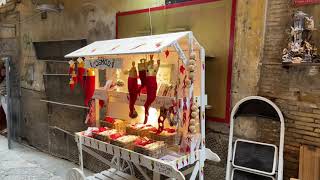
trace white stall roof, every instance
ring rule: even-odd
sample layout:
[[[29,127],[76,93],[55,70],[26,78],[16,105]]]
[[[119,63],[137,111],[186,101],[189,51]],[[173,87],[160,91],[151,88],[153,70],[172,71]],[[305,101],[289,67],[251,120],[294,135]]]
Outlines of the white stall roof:
[[[191,31],[185,31],[187,32],[182,32],[165,34],[146,36],[137,37],[121,39],[106,40],[102,41],[97,41],[84,47],[69,54],[64,57],[68,58],[83,57],[89,56],[110,55],[133,54],[146,54],[159,53],[165,48],[171,46],[175,42],[181,39],[186,39],[187,41],[189,35],[193,35]]]

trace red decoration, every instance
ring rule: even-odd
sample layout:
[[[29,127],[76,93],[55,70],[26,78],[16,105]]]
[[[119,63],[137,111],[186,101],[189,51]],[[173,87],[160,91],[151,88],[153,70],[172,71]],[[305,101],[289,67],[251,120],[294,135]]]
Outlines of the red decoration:
[[[135,77],[128,77],[128,83],[129,99],[129,111],[130,109],[129,117],[134,118],[138,117],[137,116],[137,114],[134,107],[135,103],[137,99],[138,93],[138,88],[137,77],[133,78]]]
[[[110,134],[110,139],[115,140],[123,136],[123,134],[121,133],[116,133],[111,135]]]
[[[108,129],[104,127],[100,127],[99,130],[99,132],[103,132],[107,130]]]
[[[185,68],[182,64],[180,67],[180,73],[183,74],[184,74],[185,70]]]
[[[160,134],[164,129],[164,121],[165,121],[168,109],[167,109],[163,107],[161,107],[160,110],[160,115],[158,119],[158,129],[157,134]]]
[[[105,117],[104,121],[106,122],[113,123],[114,123],[115,119],[114,121],[114,118],[110,117]]]
[[[82,60],[81,62],[79,62],[78,66],[78,70],[77,77],[79,82],[82,87],[84,86],[84,83],[83,76],[85,72],[84,63]]]
[[[169,133],[175,133],[177,131],[173,128],[166,128],[163,130]]]
[[[146,124],[148,120],[148,113],[150,106],[156,98],[157,86],[156,76],[147,76],[146,79],[147,95],[147,99],[144,105],[145,109],[145,117],[144,124]]]
[[[141,63],[138,63],[139,78],[141,82],[141,85],[139,87],[139,93],[147,94],[146,93],[146,74],[147,64],[145,59],[141,59],[140,62]],[[153,55],[150,55],[150,58],[153,58]]]
[[[73,79],[71,77],[69,84],[70,90],[73,91],[74,89],[75,84],[74,83]]]
[[[153,140],[146,138],[138,138],[135,142],[134,144],[140,146],[145,146],[154,142]]]
[[[147,44],[145,43],[138,45],[131,49],[129,50],[133,50],[143,46]]]
[[[138,89],[139,89],[139,93],[147,94],[146,93],[146,87],[145,89],[146,85],[146,70],[141,70],[143,71],[139,71],[139,76],[141,83],[141,84]]]
[[[78,80],[77,81],[77,76],[74,70],[72,73],[72,78],[74,82],[74,84],[77,84]]]
[[[157,43],[155,45],[157,48],[161,46],[161,42]]]
[[[88,105],[88,103],[92,97],[94,93],[95,87],[95,77],[94,70],[90,69],[87,70],[87,74],[84,84],[85,82],[85,105],[89,106]]]
[[[170,53],[169,50],[166,50],[165,53],[166,59],[168,57]]]
[[[101,109],[104,105],[105,103],[103,100],[99,100],[99,105]]]
[[[69,75],[74,71],[75,65],[74,61],[70,60],[69,63]]]

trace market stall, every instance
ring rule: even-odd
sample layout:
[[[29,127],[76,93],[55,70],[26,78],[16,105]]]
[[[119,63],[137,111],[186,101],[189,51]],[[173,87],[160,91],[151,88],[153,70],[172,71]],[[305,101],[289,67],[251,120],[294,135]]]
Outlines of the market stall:
[[[161,175],[170,178],[185,179],[185,175],[190,174],[190,179],[195,179],[198,174],[199,179],[204,179],[204,160],[220,161],[219,157],[209,149],[205,148],[205,107],[207,103],[207,98],[205,94],[205,52],[203,48],[194,37],[192,32],[183,32],[95,42],[65,56],[67,58],[74,58],[70,63],[70,88],[73,89],[76,84],[81,85],[85,92],[85,104],[89,106],[89,112],[85,122],[92,126],[82,132],[76,133],[76,139],[79,149],[81,170],[83,170],[83,160],[82,151],[86,151],[99,160],[109,165],[113,169],[97,174],[91,178],[103,178],[110,179],[118,177],[129,179],[134,176],[134,166],[138,169],[145,179],[150,179],[146,172],[146,168],[153,172],[153,179],[160,179]],[[109,161],[94,151],[96,150],[113,155],[113,160]],[[111,174],[121,171],[120,175]]]

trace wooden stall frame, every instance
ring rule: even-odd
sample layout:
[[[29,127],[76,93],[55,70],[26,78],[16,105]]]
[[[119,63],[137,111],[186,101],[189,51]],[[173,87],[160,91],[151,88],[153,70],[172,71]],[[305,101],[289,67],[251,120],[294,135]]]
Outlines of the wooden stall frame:
[[[145,179],[150,179],[143,170],[138,167],[143,166],[154,172],[153,177],[154,180],[160,180],[160,175],[164,175],[170,178],[175,178],[180,180],[184,180],[185,178],[184,174],[191,173],[191,180],[195,180],[198,174],[199,180],[204,180],[204,163],[206,159],[213,161],[219,162],[220,160],[219,156],[205,147],[205,107],[207,104],[207,97],[205,94],[205,50],[195,39],[192,32],[188,31],[186,32],[172,33],[169,40],[174,42],[163,46],[161,50],[167,47],[173,47],[176,51],[180,60],[182,61],[184,65],[188,65],[189,60],[180,45],[178,41],[183,37],[187,39],[189,47],[188,47],[190,55],[194,50],[194,44],[198,47],[199,58],[200,60],[199,64],[201,70],[200,74],[201,78],[200,85],[200,96],[194,97],[194,101],[200,101],[196,103],[200,106],[200,117],[199,121],[200,125],[200,142],[199,149],[190,151],[190,153],[183,155],[175,160],[169,162],[154,158],[123,148],[114,145],[106,142],[99,141],[99,140],[84,136],[82,132],[76,133],[76,137],[75,139],[78,145],[79,151],[79,162],[81,171],[83,171],[83,151],[84,151],[113,168],[121,171],[121,167],[116,166],[112,163],[88,148],[89,147],[112,155],[119,160],[122,159],[133,163],[138,169],[144,175]],[[104,51],[105,47],[99,47],[101,51],[96,54],[92,54],[97,51],[97,45],[88,46],[78,50],[65,56],[68,58],[72,58],[88,56],[98,56]],[[189,88],[189,93],[187,96],[187,103],[189,107],[191,103],[190,101],[193,94],[194,83],[193,82]],[[99,102],[99,97],[94,97],[96,105],[96,114],[98,115],[100,111]],[[179,171],[183,168],[188,166],[192,166],[192,170],[188,169],[183,172]],[[96,89],[99,89],[99,79],[96,78]],[[99,128],[99,121],[100,117],[96,116],[97,125]],[[106,100],[109,101],[108,94],[105,97],[102,93],[102,99],[107,98]],[[99,77],[99,71],[95,70],[96,76]],[[116,53],[111,55],[120,55]],[[183,108],[182,104],[179,108]],[[173,41],[174,38],[178,38],[177,39]],[[148,54],[152,52],[145,52]],[[146,36],[141,38],[147,38]],[[120,51],[120,53],[126,53]]]

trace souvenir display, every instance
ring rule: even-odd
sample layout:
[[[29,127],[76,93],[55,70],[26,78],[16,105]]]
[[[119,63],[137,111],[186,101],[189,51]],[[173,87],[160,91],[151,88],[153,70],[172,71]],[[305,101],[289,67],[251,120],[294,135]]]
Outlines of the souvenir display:
[[[100,121],[100,125],[103,126],[110,128],[115,129],[120,132],[126,132],[126,122],[124,120],[112,118],[113,117],[105,117],[103,121]]]
[[[127,148],[125,149],[133,150],[134,144],[134,142],[140,137],[133,135],[126,135],[119,137],[116,139],[112,141],[111,142],[111,143],[120,147]]]
[[[95,74],[94,69],[87,69],[87,75],[84,82],[85,86],[84,91],[85,89],[85,105],[89,105],[88,104],[94,94],[95,88]]]
[[[139,78],[141,82],[141,84],[139,88],[139,93],[141,93],[141,92],[146,86],[146,80],[147,66],[146,59],[140,59],[140,63],[138,63]],[[143,91],[143,93],[146,93],[146,91]]]
[[[127,126],[126,131],[129,134],[131,134],[143,137],[149,137],[151,136],[150,132],[157,131],[157,129],[151,125],[148,124],[148,125],[141,123],[134,123],[136,124],[131,124]]]
[[[312,38],[312,32],[315,31],[314,19],[301,11],[297,11],[294,15],[293,17],[293,21],[290,33],[290,40],[287,47],[283,50],[283,54],[282,59],[283,63],[305,63],[320,62],[320,59],[317,51],[317,47],[315,46],[313,41]]]
[[[137,168],[140,172],[146,169],[170,178],[185,179],[181,169],[192,166],[192,179],[198,176],[203,180],[203,171],[205,159],[220,161],[219,157],[209,149],[205,148],[205,107],[207,103],[207,98],[205,94],[205,54],[204,50],[194,37],[192,32],[181,32],[168,34],[102,41],[98,41],[67,55],[66,58],[75,58],[69,66],[71,70],[70,75],[77,73],[76,79],[71,78],[70,87],[78,81],[80,85],[83,79],[85,94],[85,104],[89,106],[89,110],[86,121],[91,127],[85,131],[76,133],[76,139],[79,148],[80,166],[83,167],[83,159],[82,150],[106,162],[106,159],[86,147],[112,155],[116,158],[146,168]],[[99,83],[101,77],[105,77],[103,87]],[[312,23],[308,21],[308,28],[312,29]],[[146,176],[151,173],[141,172]]]
[[[180,134],[173,128],[165,128],[167,129],[163,129],[163,131],[159,133],[160,132],[152,132],[152,136],[151,136],[154,140],[161,141],[165,142],[167,145],[176,145],[180,143]]]
[[[142,154],[155,158],[159,158],[163,154],[166,147],[165,143],[162,141],[157,141],[151,140],[147,138],[138,138],[134,144],[134,151],[135,151]]]
[[[85,72],[84,63],[83,59],[82,58],[78,58],[77,60],[78,64],[77,69],[78,70],[77,73],[77,78],[82,88],[83,86],[84,88],[84,81],[83,77]]]
[[[129,71],[128,83],[129,99],[129,117],[132,118],[136,118],[138,115],[136,111],[134,106],[137,99],[138,93],[139,93],[137,75],[137,71],[135,66],[135,62],[132,62],[132,66],[130,70]]]
[[[75,62],[72,60],[71,60],[67,63],[69,63],[69,72],[68,70],[69,74],[70,76],[73,71],[74,71],[75,67]]]
[[[103,131],[93,132],[93,138],[95,138],[102,141],[109,142],[110,142],[110,136],[114,134],[117,134],[118,132],[117,130],[113,129],[106,129]]]
[[[157,61],[157,65],[155,65],[153,59],[151,59],[147,64],[146,83],[147,95],[147,99],[144,105],[145,111],[145,118],[144,122],[145,124],[148,122],[149,110],[150,105],[153,103],[156,98],[158,85],[157,86],[157,81],[156,77],[160,64],[160,60]]]

